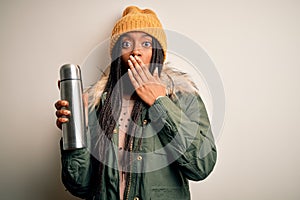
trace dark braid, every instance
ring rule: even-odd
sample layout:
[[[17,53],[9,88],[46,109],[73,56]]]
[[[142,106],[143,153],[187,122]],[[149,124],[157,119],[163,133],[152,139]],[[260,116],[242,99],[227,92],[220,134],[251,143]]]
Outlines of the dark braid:
[[[106,91],[106,98],[102,106],[102,103],[97,111],[98,113],[98,118],[100,125],[101,128],[108,139],[111,139],[113,131],[116,125],[116,121],[121,109],[122,95],[121,97],[122,92],[121,81],[119,81],[122,75],[121,70],[121,57],[115,55],[120,55],[121,53],[120,42],[121,41],[117,42],[114,49],[113,48],[113,53],[112,58],[117,58],[112,61],[111,66],[109,77],[107,83],[103,92],[104,94]]]
[[[116,125],[116,119],[114,115],[117,111],[117,117],[120,114],[122,98],[121,97],[121,81],[117,81],[121,78],[121,57],[119,56],[121,53],[121,48],[120,41],[118,41],[115,46],[113,50],[111,67],[109,77],[104,90],[103,93],[107,92],[105,101],[102,103],[100,100],[100,104],[96,111],[98,117],[99,123],[101,129],[99,133],[98,138],[91,142],[96,146],[93,146],[94,150],[94,153],[96,153],[96,159],[92,157],[93,165],[99,170],[95,170],[91,181],[95,187],[93,193],[98,194],[101,190],[103,182],[101,182],[104,168],[105,168],[105,163],[101,162],[104,161],[99,157],[105,157],[105,152],[108,146],[107,142],[104,142],[104,145],[100,146],[98,140],[101,138],[106,138],[110,140],[112,136],[114,129]],[[106,137],[101,137],[104,133]],[[116,90],[113,89],[117,86]]]

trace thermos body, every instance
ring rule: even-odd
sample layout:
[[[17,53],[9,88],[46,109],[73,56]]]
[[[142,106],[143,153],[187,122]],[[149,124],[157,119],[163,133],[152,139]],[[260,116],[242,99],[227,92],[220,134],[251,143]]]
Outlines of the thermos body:
[[[77,149],[81,148],[86,147],[86,126],[85,113],[82,94],[83,88],[82,84],[80,67],[76,65],[70,64],[65,64],[60,69],[60,84],[61,100],[68,100],[69,104],[68,110],[70,110],[71,114],[67,123],[63,123],[62,125],[63,145],[63,149],[66,150]]]

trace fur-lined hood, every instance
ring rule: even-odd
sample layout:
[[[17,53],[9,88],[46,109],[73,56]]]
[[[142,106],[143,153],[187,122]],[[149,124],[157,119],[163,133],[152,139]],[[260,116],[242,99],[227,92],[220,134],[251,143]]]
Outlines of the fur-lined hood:
[[[198,92],[198,90],[195,84],[187,73],[181,71],[174,67],[168,62],[166,63],[165,63],[162,70],[161,77],[160,77],[162,82],[165,86],[166,87],[168,96],[176,98],[175,97],[178,92],[183,93],[191,93]],[[89,94],[88,95],[89,103],[89,108],[93,107],[98,105],[104,89],[108,80],[109,74],[109,66],[105,72],[104,72],[99,81],[85,90],[85,93]]]

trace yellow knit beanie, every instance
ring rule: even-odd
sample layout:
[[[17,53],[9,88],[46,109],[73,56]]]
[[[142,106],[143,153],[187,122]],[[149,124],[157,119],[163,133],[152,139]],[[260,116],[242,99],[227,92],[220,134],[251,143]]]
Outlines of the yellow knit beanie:
[[[167,43],[166,39],[166,35],[158,18],[155,13],[151,10],[149,9],[145,9],[143,10],[135,6],[128,6],[123,12],[122,18],[116,23],[112,31],[110,45],[110,52],[112,52],[112,50],[117,41],[122,34],[133,31],[141,31],[146,33],[152,36],[157,39],[161,46],[164,54],[164,60],[166,57]]]

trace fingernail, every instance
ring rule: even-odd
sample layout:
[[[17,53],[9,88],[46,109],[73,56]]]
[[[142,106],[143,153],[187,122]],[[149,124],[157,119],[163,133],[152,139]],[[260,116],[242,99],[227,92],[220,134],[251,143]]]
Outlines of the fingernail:
[[[69,110],[65,110],[65,114],[68,115],[71,113]]]
[[[68,119],[68,118],[63,117],[59,119],[61,120],[60,121],[63,123],[70,121]]]

